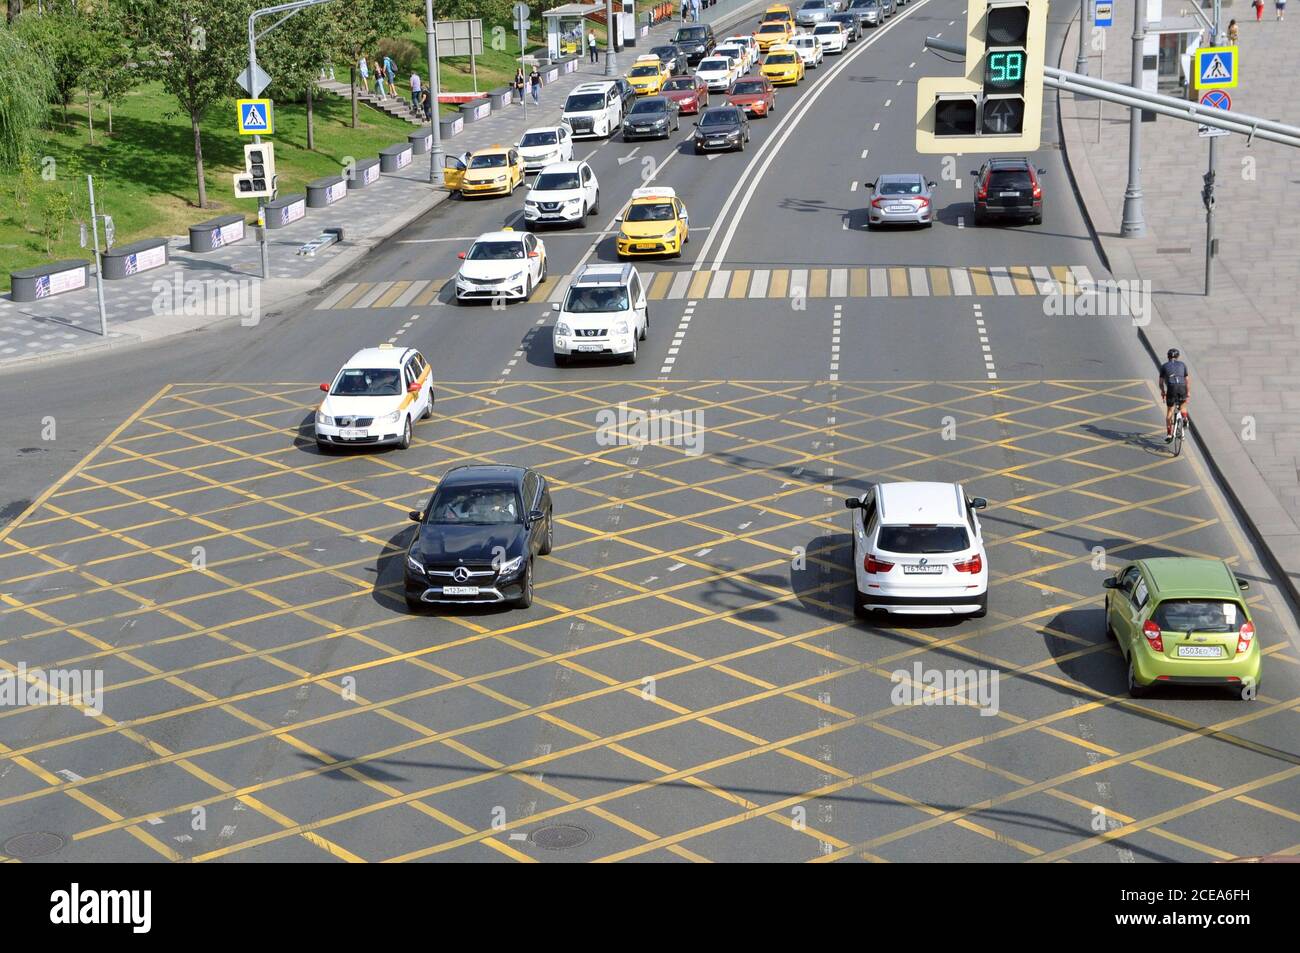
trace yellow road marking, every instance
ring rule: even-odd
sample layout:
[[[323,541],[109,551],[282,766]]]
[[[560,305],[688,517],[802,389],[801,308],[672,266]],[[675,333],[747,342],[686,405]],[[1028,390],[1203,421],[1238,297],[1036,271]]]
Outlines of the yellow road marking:
[[[1036,284],[1032,278],[1028,266],[1010,266],[1009,271],[1017,294],[1024,295],[1034,295],[1038,293]]]
[[[443,287],[446,283],[447,279],[433,279],[429,283],[413,300],[411,304],[417,306],[426,306],[436,300]]]
[[[868,296],[869,269],[863,267],[855,267],[850,270],[850,296],[856,298]]]
[[[747,270],[737,270],[732,272],[727,298],[734,299],[744,298],[746,295],[750,272]]]
[[[824,298],[827,296],[828,278],[828,269],[812,269],[810,275],[810,281],[809,296],[815,298]]]
[[[982,296],[992,295],[994,291],[993,285],[987,268],[979,267],[970,267],[969,271],[975,295]]]
[[[371,307],[380,308],[390,306],[410,285],[411,281],[395,281],[392,286],[371,305]]]
[[[790,273],[788,269],[774,269],[771,273],[769,284],[767,298],[784,298],[788,296],[788,292]]]
[[[951,296],[951,291],[950,276],[947,268],[941,267],[932,267],[928,269],[929,271],[930,281],[932,292],[935,296]]]
[[[906,270],[905,268],[888,268],[889,284],[889,293],[891,297],[902,297],[908,295],[908,288]]]
[[[687,298],[699,298],[704,296],[713,277],[713,272],[705,270],[696,273],[693,277],[690,283],[687,294]]]
[[[663,300],[667,294],[676,275],[676,272],[666,271],[660,271],[655,276],[651,284],[649,295],[651,300]]]

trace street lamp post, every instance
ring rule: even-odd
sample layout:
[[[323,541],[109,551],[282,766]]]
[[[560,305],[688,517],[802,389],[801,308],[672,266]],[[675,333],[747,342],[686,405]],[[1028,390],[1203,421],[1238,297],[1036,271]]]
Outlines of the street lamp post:
[[[1087,27],[1088,19],[1087,14],[1088,0],[1080,0],[1080,22],[1078,48],[1076,63],[1076,72],[1082,75],[1087,75],[1088,59],[1085,50],[1085,31]]]
[[[1140,167],[1140,136],[1141,108],[1130,107],[1128,180],[1124,199],[1121,228],[1121,238],[1139,238],[1145,234]],[[1134,89],[1142,89],[1143,53],[1147,7],[1145,0],[1135,0],[1131,78],[1131,84]]]
[[[429,182],[435,186],[443,186],[443,148],[440,129],[439,97],[440,89],[439,64],[436,39],[436,30],[432,7],[432,0],[425,0],[427,56],[429,67],[430,115],[432,142],[430,157]]]
[[[604,76],[614,76],[616,69],[615,50],[615,38],[616,34],[615,15],[615,0],[606,0],[607,24],[607,49]]]

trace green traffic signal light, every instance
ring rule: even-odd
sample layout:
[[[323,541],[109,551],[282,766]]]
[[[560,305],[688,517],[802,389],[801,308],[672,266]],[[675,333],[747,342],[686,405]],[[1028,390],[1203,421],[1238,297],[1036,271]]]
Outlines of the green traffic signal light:
[[[988,52],[985,59],[984,86],[998,92],[1019,91],[1023,89],[1025,80],[1026,54],[1023,49],[999,50]]]

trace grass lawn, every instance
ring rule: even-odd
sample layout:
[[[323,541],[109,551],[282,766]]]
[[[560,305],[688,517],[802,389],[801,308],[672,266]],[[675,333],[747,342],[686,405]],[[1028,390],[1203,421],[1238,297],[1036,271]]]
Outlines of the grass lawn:
[[[113,112],[114,136],[106,137],[107,113],[96,103],[94,146],[89,141],[85,101],[70,110],[66,127],[56,109],[56,123],[39,155],[53,157],[54,180],[43,181],[39,164],[33,177],[33,194],[25,214],[14,197],[20,176],[0,171],[0,288],[8,291],[10,271],[65,258],[89,258],[94,252],[80,249],[77,219],[88,220],[85,175],[94,174],[98,210],[113,216],[118,244],[159,235],[185,234],[191,224],[224,214],[243,212],[251,222],[256,216],[256,200],[234,200],[231,175],[244,169],[243,145],[253,140],[236,133],[234,100],[211,111],[202,126],[208,209],[198,209],[192,135],[187,118],[164,115],[176,107],[157,83],[137,87]],[[414,126],[365,107],[358,110],[359,129],[350,129],[350,102],[322,92],[315,100],[315,152],[305,150],[306,104],[276,103],[274,141],[280,195],[303,191],[307,180],[340,172],[344,157],[373,158],[379,149],[405,140]],[[51,255],[47,253],[42,228],[48,196],[56,188],[74,194],[73,213]]]

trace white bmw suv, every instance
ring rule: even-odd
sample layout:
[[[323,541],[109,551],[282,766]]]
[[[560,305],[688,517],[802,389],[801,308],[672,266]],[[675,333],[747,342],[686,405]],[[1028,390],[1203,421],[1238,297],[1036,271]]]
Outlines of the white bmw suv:
[[[565,366],[576,356],[599,357],[617,356],[634,365],[638,352],[638,342],[646,340],[649,321],[645,291],[637,269],[631,264],[587,265],[569,287],[553,332],[553,352],[557,366]]]
[[[988,502],[980,497],[967,498],[960,483],[909,482],[874,484],[860,497],[847,498],[844,505],[853,512],[853,558],[855,577],[855,611],[863,617],[872,611],[920,615],[964,614],[982,618],[987,612],[988,564],[978,513]]]

